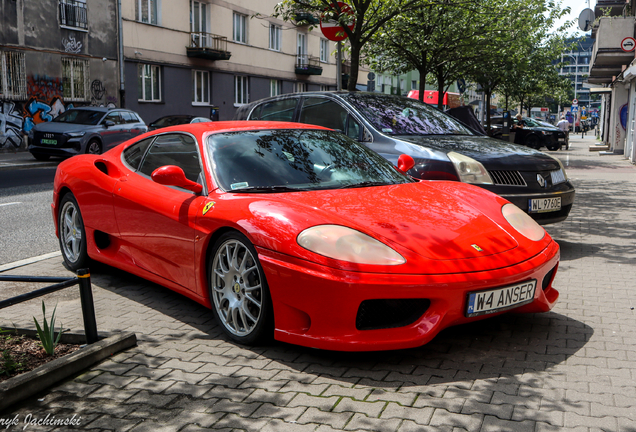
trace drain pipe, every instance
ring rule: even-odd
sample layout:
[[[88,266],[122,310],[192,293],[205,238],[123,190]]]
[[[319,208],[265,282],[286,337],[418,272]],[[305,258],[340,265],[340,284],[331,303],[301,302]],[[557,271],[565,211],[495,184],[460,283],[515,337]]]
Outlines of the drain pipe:
[[[121,1],[122,0],[118,0],[118,42],[119,48],[118,52],[119,62],[119,75],[120,87],[119,91],[120,95],[120,108],[126,108],[125,99],[125,86],[124,63],[123,37],[122,10]]]

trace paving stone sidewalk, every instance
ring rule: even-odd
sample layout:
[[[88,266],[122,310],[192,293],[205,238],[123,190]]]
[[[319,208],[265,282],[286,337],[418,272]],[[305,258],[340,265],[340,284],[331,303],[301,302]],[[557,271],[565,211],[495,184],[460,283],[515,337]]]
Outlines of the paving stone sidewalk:
[[[587,151],[594,139],[571,136],[571,149],[554,152],[563,162],[578,192],[569,220],[546,228],[560,245],[562,258],[555,285],[562,295],[553,312],[533,315],[508,315],[445,330],[430,343],[417,349],[375,353],[345,353],[321,351],[277,343],[257,348],[241,347],[225,339],[207,309],[166,289],[110,267],[96,266],[91,271],[99,331],[129,330],[138,334],[139,346],[115,356],[68,381],[1,414],[0,419],[20,418],[20,425],[7,430],[22,430],[24,419],[64,418],[81,417],[79,430],[152,431],[319,431],[400,431],[529,431],[636,431],[636,308],[634,273],[636,254],[636,168],[618,155],[603,156]],[[82,327],[78,293],[72,288],[45,297],[47,305],[57,304],[58,318],[64,326],[80,332]],[[32,327],[32,316],[41,317],[40,299],[1,311],[0,322]],[[5,272],[15,274],[66,275],[60,256]],[[31,283],[0,291],[0,298],[35,288]],[[66,430],[47,426],[28,426],[27,431]]]

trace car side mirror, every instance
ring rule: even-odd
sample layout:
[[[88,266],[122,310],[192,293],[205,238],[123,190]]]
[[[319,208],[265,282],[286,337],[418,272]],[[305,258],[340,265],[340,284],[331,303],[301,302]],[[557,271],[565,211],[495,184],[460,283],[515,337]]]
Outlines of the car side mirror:
[[[398,170],[405,174],[411,169],[414,167],[415,163],[414,159],[410,155],[404,154],[403,154],[399,156],[398,160],[398,164],[397,166]]]
[[[157,183],[168,186],[177,186],[189,190],[198,194],[203,191],[203,186],[186,178],[185,174],[182,168],[172,165],[166,165],[154,170],[151,175],[152,180]]]
[[[114,126],[116,124],[113,121],[109,120],[105,120],[103,123],[103,124],[106,128]]]

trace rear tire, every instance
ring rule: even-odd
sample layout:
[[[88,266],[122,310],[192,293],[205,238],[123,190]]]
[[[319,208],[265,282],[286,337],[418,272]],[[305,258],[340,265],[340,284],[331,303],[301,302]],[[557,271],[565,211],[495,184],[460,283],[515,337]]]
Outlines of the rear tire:
[[[67,193],[60,201],[58,217],[58,229],[59,243],[63,258],[68,268],[74,271],[88,266],[89,260],[86,243],[86,232],[79,206],[75,198],[72,193]]]

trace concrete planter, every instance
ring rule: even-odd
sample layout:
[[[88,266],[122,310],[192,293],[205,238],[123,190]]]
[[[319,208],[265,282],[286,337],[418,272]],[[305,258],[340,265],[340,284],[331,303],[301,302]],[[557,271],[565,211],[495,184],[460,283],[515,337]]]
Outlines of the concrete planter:
[[[83,347],[77,351],[46,363],[29,372],[18,375],[0,383],[0,410],[36,394],[57,383],[124,349],[136,346],[137,342],[135,333],[130,332],[114,334],[101,334],[98,342]],[[74,344],[85,343],[85,334],[68,334],[64,333],[61,338],[60,343],[69,343]],[[17,329],[18,334],[37,337],[37,333],[33,330]]]

